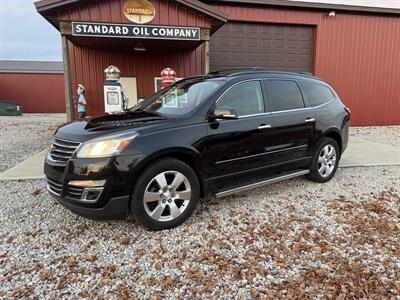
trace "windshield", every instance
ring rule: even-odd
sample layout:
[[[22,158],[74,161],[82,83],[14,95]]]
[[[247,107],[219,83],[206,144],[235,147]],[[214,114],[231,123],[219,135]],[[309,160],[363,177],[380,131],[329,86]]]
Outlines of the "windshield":
[[[133,110],[140,110],[158,113],[164,115],[170,115],[177,116],[186,114],[190,112],[199,105],[220,86],[222,85],[223,81],[213,80],[201,80],[197,79],[195,80],[184,80],[162,90],[150,97],[146,99],[140,104],[133,108]]]

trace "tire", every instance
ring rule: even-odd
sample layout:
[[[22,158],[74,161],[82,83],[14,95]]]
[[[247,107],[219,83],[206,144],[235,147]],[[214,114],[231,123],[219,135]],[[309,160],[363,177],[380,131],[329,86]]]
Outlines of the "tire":
[[[196,208],[199,201],[200,191],[199,181],[193,169],[182,161],[171,158],[164,158],[153,163],[145,169],[135,184],[131,197],[130,210],[137,221],[145,227],[151,230],[163,230],[173,228],[178,226],[184,222],[192,215]]]
[[[337,170],[340,158],[340,150],[338,145],[336,141],[332,138],[324,137],[319,143],[314,153],[310,167],[310,172],[307,176],[308,179],[312,181],[322,183],[327,182],[332,179],[335,174]],[[332,153],[328,152],[332,151]]]

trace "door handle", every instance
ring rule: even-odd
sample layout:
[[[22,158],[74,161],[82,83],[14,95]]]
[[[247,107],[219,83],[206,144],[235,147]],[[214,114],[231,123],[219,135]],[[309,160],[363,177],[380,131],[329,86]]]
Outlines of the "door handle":
[[[315,119],[313,118],[308,118],[304,121],[307,123],[311,122],[315,122]]]
[[[264,129],[268,129],[272,127],[271,125],[261,124],[262,125],[258,126],[258,129],[261,129],[259,130]]]

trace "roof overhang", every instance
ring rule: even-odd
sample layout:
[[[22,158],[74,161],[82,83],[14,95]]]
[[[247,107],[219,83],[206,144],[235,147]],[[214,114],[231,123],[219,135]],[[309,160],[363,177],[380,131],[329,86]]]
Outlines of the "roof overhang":
[[[71,6],[90,2],[90,0],[43,0],[35,2],[35,6],[38,12],[45,18],[54,26],[59,30],[60,26],[57,14],[59,11]],[[211,33],[215,32],[218,28],[222,26],[228,19],[228,15],[225,13],[207,4],[201,2],[197,0],[173,0],[177,3],[193,10],[212,19],[215,25],[210,29]]]

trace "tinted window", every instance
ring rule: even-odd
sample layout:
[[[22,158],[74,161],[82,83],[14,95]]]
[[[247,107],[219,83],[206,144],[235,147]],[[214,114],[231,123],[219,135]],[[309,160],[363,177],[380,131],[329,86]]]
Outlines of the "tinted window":
[[[330,101],[335,98],[331,90],[327,87],[322,85],[306,83],[301,83],[302,88],[309,101],[312,107],[313,106],[317,106],[325,103]]]
[[[160,113],[161,114],[177,116],[187,114],[197,107],[224,83],[223,81],[211,80],[200,80],[183,80],[178,82],[171,86],[160,91],[133,108],[135,110],[141,110]]]
[[[261,87],[260,82],[256,81],[252,81],[248,82],[245,82],[237,85],[228,90],[219,100],[217,103],[217,108],[224,108],[226,107],[235,109],[238,116],[242,116],[263,113],[264,111],[264,105]]]
[[[280,111],[294,109],[304,108],[304,103],[302,95],[300,90],[298,86],[295,81],[277,80],[267,80],[266,85],[268,92],[271,109],[271,111]]]

